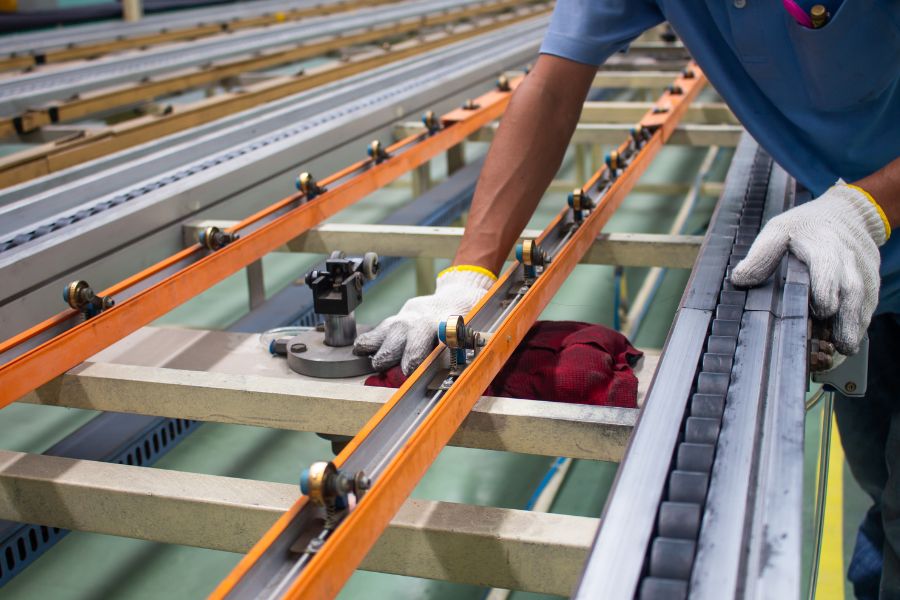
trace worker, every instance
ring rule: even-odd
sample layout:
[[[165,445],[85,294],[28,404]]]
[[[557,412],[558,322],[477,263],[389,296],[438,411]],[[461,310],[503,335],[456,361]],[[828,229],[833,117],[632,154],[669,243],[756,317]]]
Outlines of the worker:
[[[649,28],[667,20],[739,120],[772,157],[817,198],[769,221],[731,277],[734,285],[753,286],[767,279],[788,250],[809,267],[812,311],[816,317],[833,320],[835,346],[842,354],[855,354],[868,327],[871,343],[868,393],[864,399],[836,399],[838,425],[852,472],[875,502],[860,531],[849,575],[860,598],[900,598],[900,377],[895,351],[900,350],[900,242],[890,234],[900,221],[900,2],[889,0],[827,0],[822,7],[807,6],[807,0],[558,0],[537,63],[515,92],[498,129],[476,189],[465,234],[451,267],[439,273],[434,294],[410,299],[399,312],[356,340],[356,351],[370,354],[377,370],[399,363],[408,375],[435,347],[437,322],[451,314],[466,314],[491,287],[509,252],[558,169],[599,65]]]

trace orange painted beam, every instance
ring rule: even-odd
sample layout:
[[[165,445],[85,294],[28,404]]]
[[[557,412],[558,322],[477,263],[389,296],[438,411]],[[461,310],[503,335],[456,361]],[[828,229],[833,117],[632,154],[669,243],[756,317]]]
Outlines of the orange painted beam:
[[[663,112],[649,111],[641,123],[655,128],[655,132],[625,170],[614,182],[595,208],[511,312],[473,362],[463,373],[388,465],[353,511],[344,520],[293,583],[284,597],[308,600],[334,598],[381,534],[426,471],[469,413],[474,404],[505,363],[536,320],[669,137],[691,102],[706,84],[706,77],[692,64],[694,77],[680,77],[673,83],[681,88],[681,94],[665,93],[656,104]],[[211,594],[211,599],[223,599],[286,528],[306,503],[303,495],[273,526]],[[334,461],[339,468],[366,437],[399,401],[442,350],[439,346],[409,379],[359,432]],[[468,316],[467,322],[513,274],[520,264],[514,263]],[[544,238],[566,214],[569,209],[563,209],[546,229],[539,240]],[[602,169],[587,183],[585,190],[593,185],[603,173]],[[627,147],[627,142],[620,147],[620,152]]]
[[[448,122],[445,128],[430,136],[424,134],[414,135],[387,148],[391,157],[378,164],[365,159],[319,182],[328,190],[302,205],[303,194],[292,195],[247,218],[231,230],[238,231],[280,210],[296,205],[288,211],[221,249],[204,255],[207,251],[197,244],[178,253],[102,292],[113,297],[187,258],[196,258],[195,262],[128,298],[102,313],[59,334],[40,345],[0,366],[0,408],[9,404],[190,299],[378,189],[463,141],[470,135],[500,116],[508,104],[510,94],[492,91],[477,99],[479,108],[467,112],[466,118]],[[69,309],[0,345],[0,352],[5,352],[78,314]],[[521,79],[512,81],[514,88]]]

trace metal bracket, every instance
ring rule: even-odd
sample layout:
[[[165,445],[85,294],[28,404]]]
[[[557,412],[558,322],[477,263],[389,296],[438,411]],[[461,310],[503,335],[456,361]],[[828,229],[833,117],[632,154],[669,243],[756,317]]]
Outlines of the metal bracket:
[[[859,351],[854,355],[848,357],[836,367],[831,370],[813,373],[812,377],[813,381],[824,385],[827,391],[836,391],[847,397],[864,397],[867,389],[869,337],[865,335],[861,341]]]

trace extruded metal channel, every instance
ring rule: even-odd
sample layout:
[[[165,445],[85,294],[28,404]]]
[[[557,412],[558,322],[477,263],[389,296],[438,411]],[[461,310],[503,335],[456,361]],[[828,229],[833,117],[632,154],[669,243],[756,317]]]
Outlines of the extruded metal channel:
[[[114,26],[107,22],[66,27],[62,30],[38,31],[3,36],[0,40],[0,53],[11,57],[26,54],[35,56],[38,60],[48,52],[104,42],[110,42],[156,34],[164,35],[176,29],[202,28],[211,24],[218,24],[220,30],[226,30],[230,22],[277,13],[288,13],[296,11],[305,11],[311,8],[321,6],[328,7],[345,4],[342,0],[254,0],[245,2],[147,16],[136,22],[116,22]]]
[[[618,148],[618,159],[611,160],[612,171],[601,169],[585,186],[582,193],[596,206],[585,219],[576,221],[572,211],[563,210],[537,240],[551,260],[536,279],[529,278],[516,262],[469,315],[466,326],[491,338],[461,375],[442,375],[450,353],[446,348],[438,348],[333,462],[348,473],[364,472],[373,483],[369,492],[333,529],[324,527],[323,510],[302,497],[268,533],[214,592],[212,598],[334,597],[385,527],[388,521],[462,421],[482,390],[503,364],[668,137],[706,80],[696,67],[690,67],[672,84],[676,93],[667,92],[640,124],[653,134],[648,137],[639,134]],[[444,381],[436,391],[429,385],[434,381]]]
[[[6,361],[0,368],[0,406],[4,406],[67,370],[107,346],[191,298],[374,191],[462,142],[474,131],[500,116],[509,101],[510,91],[491,91],[477,99],[477,108],[455,110],[442,118],[443,128],[432,135],[427,133],[402,140],[387,148],[388,159],[373,157],[354,164],[319,182],[326,189],[310,200],[301,193],[292,195],[243,220],[232,231],[240,232],[242,237],[211,253],[199,244],[182,251],[101,293],[117,300],[115,306],[79,325],[80,314],[72,310],[61,313],[0,345],[0,354]],[[518,85],[518,78],[510,82],[510,90]]]
[[[735,289],[728,281],[731,268],[745,256],[763,222],[793,205],[793,182],[749,136],[745,134],[732,163],[724,190],[665,348],[678,348],[678,355],[665,350],[604,513],[603,522],[574,598],[604,597],[653,599],[745,597],[765,578],[766,594],[782,598],[799,597],[803,411],[806,384],[808,276],[796,259],[785,259],[780,270],[765,286],[747,291]],[[781,512],[767,530],[773,511]]]
[[[203,210],[228,200],[279,174],[292,182],[291,171],[300,165],[394,120],[398,104],[411,112],[418,111],[494,76],[499,71],[527,62],[537,49],[547,18],[539,18],[426,55],[396,68],[385,69],[276,112],[162,151],[7,207],[1,221],[15,224],[14,214],[35,225],[35,218],[49,218],[38,227],[29,225],[7,234],[0,257],[0,278],[16,283],[3,300],[6,316],[0,324],[0,334],[11,335],[17,332],[16,323],[33,322],[54,313],[47,297],[58,298],[57,287],[73,277],[68,274],[166,227],[172,227]],[[127,187],[123,186],[144,169],[157,163],[166,169]],[[115,280],[108,276],[93,278],[99,288]],[[72,207],[53,218],[47,211],[60,206]],[[180,229],[173,234],[180,241]]]
[[[148,466],[199,426],[201,421],[181,418],[169,418],[107,412],[95,418],[52,447],[45,455]],[[401,224],[416,222],[422,225],[445,224],[458,217],[470,200],[483,160],[481,159],[466,166],[449,179],[387,218],[384,223]],[[39,525],[0,521],[0,588],[20,573],[67,534],[67,530]],[[252,312],[229,329],[233,331],[242,330],[252,324],[254,333],[276,325],[286,325],[295,320],[308,320],[303,324],[312,325],[317,319],[307,292],[287,322],[272,322],[272,315],[259,315]],[[387,258],[381,263],[383,274],[402,260]],[[370,283],[377,284],[384,281],[383,277]]]
[[[406,2],[306,20],[296,24],[286,24],[274,29],[264,28],[165,46],[140,53],[108,57],[64,68],[25,74],[0,82],[0,115],[17,115],[42,102],[67,98],[96,89],[126,82],[138,81],[164,72],[187,68],[239,55],[251,54],[284,45],[296,45],[298,41],[307,41],[359,31],[389,23],[417,19],[425,14],[442,10],[448,10],[475,3],[482,0],[426,0],[426,2]]]

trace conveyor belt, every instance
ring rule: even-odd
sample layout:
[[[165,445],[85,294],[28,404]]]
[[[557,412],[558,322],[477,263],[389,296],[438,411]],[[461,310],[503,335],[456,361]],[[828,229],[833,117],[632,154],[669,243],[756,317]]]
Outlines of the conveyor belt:
[[[526,63],[536,52],[547,18],[539,18],[427,54],[420,58],[351,79],[301,101],[285,102],[282,109],[251,119],[234,119],[235,126],[222,130],[212,126],[204,136],[177,135],[186,142],[180,145],[158,144],[163,149],[155,153],[136,152],[136,160],[1,208],[4,252],[0,252],[0,276],[17,282],[15,290],[7,289],[4,311],[15,301],[20,310],[32,313],[29,318],[9,316],[8,328],[16,321],[32,323],[55,312],[34,312],[38,305],[26,301],[26,294],[63,280],[66,272],[182,220],[277,175],[284,177],[284,191],[292,184],[292,170],[351,140],[396,121],[398,104],[413,115],[494,76],[502,70]],[[98,286],[115,280],[109,277],[81,275],[99,281]],[[58,291],[38,298],[58,298]],[[10,335],[16,332],[6,328],[0,333]]]
[[[652,599],[747,597],[763,579],[767,597],[798,597],[802,479],[803,403],[807,380],[806,349],[808,281],[801,263],[787,258],[769,285],[749,291],[735,289],[729,282],[730,269],[745,255],[764,221],[794,204],[794,184],[746,134],[733,161],[726,187],[667,342],[660,365],[603,516],[603,523],[575,598],[603,597]]]
[[[300,23],[238,32],[190,42],[174,44],[140,53],[108,57],[63,68],[21,75],[0,82],[0,115],[17,115],[42,102],[67,98],[87,91],[120,83],[137,81],[160,73],[201,65],[234,56],[251,54],[286,45],[294,45],[316,39],[363,30],[388,23],[417,18],[428,13],[474,4],[482,0],[428,0],[359,10],[343,14],[305,20]]]

